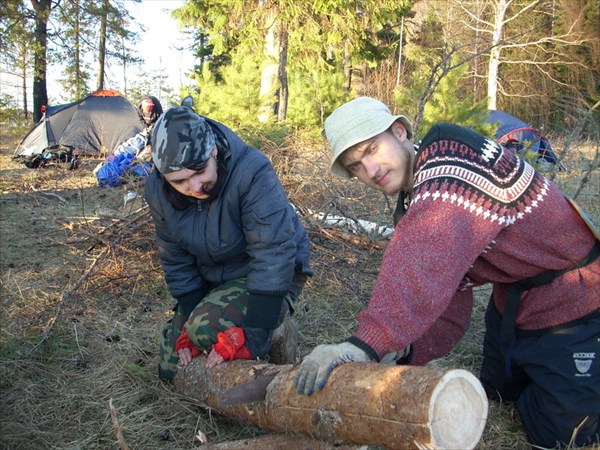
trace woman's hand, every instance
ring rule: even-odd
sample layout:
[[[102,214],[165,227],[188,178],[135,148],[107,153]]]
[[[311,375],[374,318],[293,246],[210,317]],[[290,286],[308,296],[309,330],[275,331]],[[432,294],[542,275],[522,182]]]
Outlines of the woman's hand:
[[[175,349],[179,357],[180,362],[184,367],[190,364],[193,358],[201,354],[201,351],[192,344],[185,328],[183,328],[181,333],[176,342]]]
[[[214,349],[213,348],[207,358],[206,367],[208,368],[212,368],[224,362],[226,360]]]
[[[189,348],[183,348],[178,350],[178,354],[180,362],[183,366],[186,366],[190,364],[192,360],[192,356],[191,351]]]
[[[232,327],[222,332],[217,333],[217,342],[213,346],[207,360],[206,367],[211,368],[225,361],[240,359],[253,359],[245,344],[244,330],[240,327]]]

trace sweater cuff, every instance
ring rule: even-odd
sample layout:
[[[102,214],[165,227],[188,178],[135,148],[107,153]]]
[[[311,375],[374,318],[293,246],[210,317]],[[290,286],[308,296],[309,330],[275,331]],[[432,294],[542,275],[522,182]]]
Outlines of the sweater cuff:
[[[201,301],[205,294],[205,290],[201,288],[191,292],[182,295],[177,297],[176,298],[180,312],[183,316],[187,319],[193,310]]]
[[[371,346],[366,343],[355,336],[352,336],[348,338],[347,337],[346,341],[357,347],[366,353],[369,358],[377,362],[381,362],[379,356]]]
[[[249,299],[249,303],[246,315],[244,321],[244,327],[251,327],[269,329],[277,328],[279,321],[282,305],[284,300],[284,296],[280,295],[250,294]]]

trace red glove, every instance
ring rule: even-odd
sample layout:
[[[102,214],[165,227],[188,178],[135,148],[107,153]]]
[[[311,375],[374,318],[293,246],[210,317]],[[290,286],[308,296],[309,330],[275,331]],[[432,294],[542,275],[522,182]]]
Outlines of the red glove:
[[[239,327],[231,327],[223,332],[219,332],[217,335],[218,342],[213,345],[213,348],[225,361],[239,359],[253,359],[252,356],[245,345],[245,337],[243,328]]]
[[[192,344],[185,328],[183,328],[181,333],[179,337],[177,338],[176,342],[175,349],[177,353],[182,349],[187,348],[190,350],[192,358],[199,356],[202,352]]]

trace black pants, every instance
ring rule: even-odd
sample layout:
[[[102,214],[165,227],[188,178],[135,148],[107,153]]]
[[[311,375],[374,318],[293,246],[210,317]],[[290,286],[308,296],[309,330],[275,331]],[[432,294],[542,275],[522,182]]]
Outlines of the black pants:
[[[484,355],[480,376],[481,381],[490,399],[512,402],[516,402],[516,407],[531,443],[548,448],[569,445],[574,435],[574,431],[578,429],[572,444],[580,446],[600,441],[600,318],[597,313],[584,322],[555,328],[538,335],[516,329],[514,344],[510,350],[510,374],[505,373],[505,356],[500,343],[500,326],[502,318],[491,300],[486,313],[486,332],[484,342]]]

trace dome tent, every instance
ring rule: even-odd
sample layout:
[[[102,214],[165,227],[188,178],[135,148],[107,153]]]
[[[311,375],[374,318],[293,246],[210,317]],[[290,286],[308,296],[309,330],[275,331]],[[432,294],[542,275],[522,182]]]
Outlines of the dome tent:
[[[103,153],[109,154],[122,142],[142,131],[143,127],[136,109],[129,101],[118,92],[111,90],[99,90],[75,102],[61,105],[47,107],[44,116],[30,131],[18,145],[12,158],[25,158],[30,159],[49,151],[70,150],[75,156],[99,156]]]

